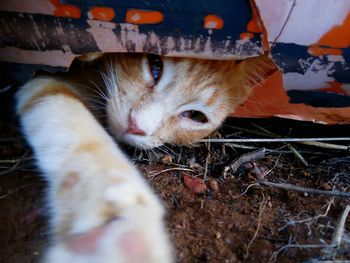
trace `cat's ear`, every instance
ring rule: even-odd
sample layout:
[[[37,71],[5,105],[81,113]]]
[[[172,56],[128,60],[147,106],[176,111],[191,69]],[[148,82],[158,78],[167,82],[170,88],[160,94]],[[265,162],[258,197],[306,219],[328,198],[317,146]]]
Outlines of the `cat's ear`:
[[[87,53],[78,57],[79,60],[85,62],[91,62],[102,56],[104,54],[101,52],[90,52],[92,53]]]
[[[239,68],[241,79],[241,86],[242,84],[247,88],[251,88],[257,85],[274,73],[278,68],[273,62],[271,58],[267,55],[263,55],[261,56],[247,59],[242,61],[239,65],[240,69]]]

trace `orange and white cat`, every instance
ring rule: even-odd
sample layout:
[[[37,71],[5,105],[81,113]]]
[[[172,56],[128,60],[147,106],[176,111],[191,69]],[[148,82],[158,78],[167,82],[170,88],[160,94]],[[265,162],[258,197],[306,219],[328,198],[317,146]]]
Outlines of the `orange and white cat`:
[[[239,61],[224,61],[161,57],[156,55],[136,54],[107,54],[99,58],[65,74],[47,75],[38,76],[21,87],[17,94],[17,109],[25,136],[34,150],[38,165],[49,185],[47,201],[51,211],[52,242],[45,254],[44,262],[55,263],[70,262],[81,263],[94,262],[98,263],[125,262],[165,263],[174,261],[171,246],[163,222],[164,211],[160,202],[138,171],[121,151],[112,137],[140,148],[157,147],[165,143],[188,144],[196,141],[208,135],[221,125],[225,118],[240,104],[247,98],[253,86],[276,69],[266,56]],[[98,114],[101,109],[107,116],[108,128],[112,136],[102,126],[98,120]]]

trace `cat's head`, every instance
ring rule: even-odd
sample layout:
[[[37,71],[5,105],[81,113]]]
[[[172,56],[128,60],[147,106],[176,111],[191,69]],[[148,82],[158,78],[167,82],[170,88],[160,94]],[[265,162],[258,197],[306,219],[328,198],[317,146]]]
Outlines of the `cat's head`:
[[[108,123],[113,134],[120,140],[140,148],[150,148],[159,146],[165,143],[188,144],[207,136],[221,125],[225,118],[240,104],[246,99],[250,92],[251,88],[274,69],[274,65],[265,57],[256,58],[239,61],[204,60],[187,58],[173,58],[142,54],[115,54],[104,57],[104,81],[108,92],[107,111]]]

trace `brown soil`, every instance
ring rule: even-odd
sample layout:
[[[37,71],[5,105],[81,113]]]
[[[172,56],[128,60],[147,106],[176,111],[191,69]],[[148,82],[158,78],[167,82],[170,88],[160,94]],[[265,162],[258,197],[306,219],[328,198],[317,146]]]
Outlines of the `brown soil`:
[[[350,198],[332,197],[328,195],[316,195],[305,192],[288,191],[263,185],[260,181],[276,182],[329,191],[334,190],[349,192],[350,178],[350,161],[349,152],[318,148],[297,144],[292,144],[310,165],[306,167],[284,144],[240,143],[240,145],[270,149],[264,158],[243,164],[236,172],[224,171],[226,167],[242,154],[253,151],[253,149],[241,149],[234,145],[213,143],[209,145],[203,143],[194,148],[176,147],[163,148],[155,152],[138,152],[132,156],[163,201],[168,211],[167,223],[176,251],[178,262],[299,262],[317,260],[350,259],[350,219],[346,222],[341,245],[335,248],[330,246],[338,221],[346,205],[350,203]],[[46,233],[47,213],[43,200],[45,185],[35,168],[31,152],[21,138],[9,104],[1,103],[0,144],[0,262],[38,262],[41,253],[48,241]],[[268,137],[262,127],[283,136],[297,137],[318,136],[349,136],[350,126],[327,127],[313,124],[276,119],[266,120],[236,120],[228,120],[224,129],[220,130],[215,136],[230,136],[235,138],[258,137],[257,133],[264,133],[262,137]],[[3,102],[10,102],[10,97],[5,97]],[[349,142],[338,142],[338,144],[349,145]],[[184,171],[189,167],[194,171]]]

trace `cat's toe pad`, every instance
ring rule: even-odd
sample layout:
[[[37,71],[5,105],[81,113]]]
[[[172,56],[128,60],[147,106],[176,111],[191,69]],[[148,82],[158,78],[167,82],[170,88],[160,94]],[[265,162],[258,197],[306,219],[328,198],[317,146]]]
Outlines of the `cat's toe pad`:
[[[95,228],[84,233],[75,235],[69,238],[67,242],[57,242],[50,250],[44,262],[56,263],[60,262],[91,263],[137,263],[141,262],[150,263],[165,263],[172,262],[172,253],[166,237],[162,232],[162,226],[152,227],[152,233],[144,226],[132,226],[126,221],[122,219],[116,219],[103,226]]]
[[[121,255],[117,255],[120,257],[125,258],[126,262],[144,262],[145,259],[149,258],[147,246],[140,233],[132,232],[120,233],[122,225],[115,222],[112,222],[104,226],[99,227],[82,234],[77,235],[70,240],[67,245],[68,250],[74,253],[89,257],[90,256],[95,257],[108,247],[111,247],[114,252],[120,251]]]
[[[80,263],[136,263],[140,262],[151,263],[164,263],[172,261],[171,246],[167,236],[163,221],[164,210],[159,201],[152,193],[147,185],[138,180],[110,180],[106,178],[97,182],[87,181],[89,195],[79,193],[76,205],[71,205],[71,211],[75,214],[69,231],[63,233],[51,248],[45,262],[56,263],[70,261]],[[75,204],[72,198],[70,203]]]

